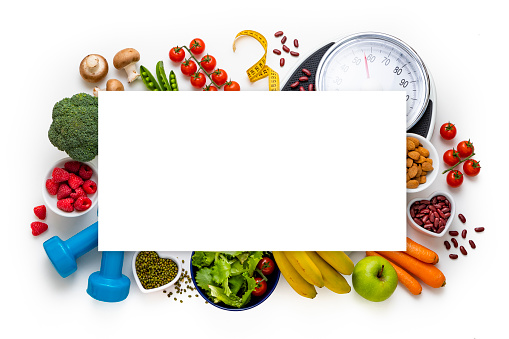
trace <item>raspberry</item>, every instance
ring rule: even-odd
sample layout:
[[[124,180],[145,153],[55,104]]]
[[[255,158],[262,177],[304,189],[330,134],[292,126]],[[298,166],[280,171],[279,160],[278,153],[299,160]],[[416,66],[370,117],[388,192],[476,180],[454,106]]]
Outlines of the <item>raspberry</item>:
[[[31,225],[32,232],[33,236],[37,236],[41,234],[47,230],[48,229],[48,225],[46,223],[38,222],[32,222]]]
[[[69,161],[64,164],[64,168],[69,172],[75,173],[76,174],[78,173],[81,166],[82,165],[81,162],[77,161]]]
[[[96,192],[97,188],[97,184],[93,181],[91,180],[87,180],[83,183],[82,187],[84,191],[88,194],[92,194]]]
[[[45,205],[39,205],[41,206],[34,207],[34,212],[38,219],[43,220],[46,218],[46,209]]]
[[[51,179],[47,179],[46,184],[46,188],[49,194],[52,195],[56,195],[58,191],[59,185],[60,184],[56,182]]]
[[[78,176],[79,175],[83,180],[87,180],[91,178],[93,174],[93,172],[92,168],[85,164],[82,164],[79,170]]]
[[[66,198],[57,201],[57,207],[61,210],[67,212],[73,212],[74,210],[74,205],[73,207],[74,201],[74,199],[70,198]]]
[[[91,207],[92,203],[92,202],[88,197],[84,197],[82,196],[77,199],[74,204],[74,208],[78,211],[84,211]]]
[[[68,173],[65,169],[59,168],[57,167],[56,169],[55,167],[52,173],[52,180],[58,183],[67,181],[69,178],[69,171]]]
[[[69,197],[69,196],[72,191],[70,187],[67,184],[63,183],[64,184],[60,184],[57,194],[57,199],[60,200]]]
[[[70,195],[71,198],[75,200],[83,196],[83,197],[87,197],[87,195],[83,189],[82,187],[79,187],[72,191],[72,193]]]
[[[76,189],[81,186],[84,182],[84,180],[80,177],[77,175],[71,172],[68,180],[68,184],[71,189]]]

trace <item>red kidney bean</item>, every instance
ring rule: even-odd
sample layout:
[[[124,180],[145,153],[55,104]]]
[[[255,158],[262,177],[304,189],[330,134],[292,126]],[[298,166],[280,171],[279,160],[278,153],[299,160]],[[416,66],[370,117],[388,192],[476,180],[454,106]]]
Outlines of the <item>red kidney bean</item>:
[[[473,240],[469,240],[469,243],[472,249],[475,249],[476,247],[476,246]]]
[[[444,213],[445,218],[448,219],[450,217],[451,213]]]
[[[425,205],[429,205],[430,203],[430,201],[428,200],[421,200],[420,203]]]
[[[274,49],[273,52],[274,54],[281,55],[281,51],[277,49]]]
[[[426,223],[425,225],[424,223],[424,228],[432,228],[433,226],[433,224],[431,223]]]
[[[299,43],[297,39],[294,39],[294,45],[297,49],[299,47]]]
[[[445,228],[445,226],[443,225],[439,227],[437,231],[437,233],[442,233]]]
[[[277,31],[274,35],[275,37],[279,37],[283,35],[284,34],[283,31]]]
[[[465,239],[467,234],[467,230],[465,229],[464,229],[461,234],[462,238],[464,238]]]
[[[299,81],[297,81],[293,83],[289,86],[292,88],[295,88],[300,84]]]
[[[420,226],[424,225],[423,224],[422,220],[417,218],[413,218],[413,221]]]
[[[445,214],[439,209],[437,211],[439,215],[441,218],[445,218]]]
[[[459,232],[457,231],[449,231],[449,234],[452,236],[458,236],[459,234]]]
[[[283,37],[281,40],[281,44],[285,44],[286,40],[287,42],[287,38],[288,37],[284,36]]]
[[[410,214],[412,218],[414,218],[416,214],[415,211],[415,209],[410,209]]]
[[[441,216],[437,213],[439,212],[433,212],[433,216],[434,214],[435,218],[439,218]]]
[[[299,81],[303,82],[308,81],[308,77],[304,76],[301,76],[299,79]]]
[[[311,72],[307,69],[303,68],[302,71],[305,75],[310,76],[311,76]]]
[[[450,206],[450,204],[449,200],[446,199],[445,201],[444,199],[444,203],[449,206]]]
[[[467,255],[467,252],[465,248],[463,247],[465,246],[460,246],[460,250],[463,255]]]
[[[417,218],[421,218],[426,214],[420,213],[419,213],[414,216]]]
[[[448,256],[452,259],[457,259],[458,257],[458,255],[456,254],[451,254]]]
[[[314,91],[314,83],[313,85],[312,83],[308,85],[308,91]]]
[[[459,214],[458,217],[462,223],[466,223],[466,219],[463,214]]]
[[[483,227],[476,227],[478,228],[474,228],[475,232],[482,232],[486,229]]]
[[[458,247],[458,243],[456,239],[454,238],[452,238],[451,241],[453,244],[456,249]]]
[[[436,210],[436,209],[433,205],[429,205],[428,209],[433,212],[437,211]]]
[[[446,200],[445,196],[441,195],[440,195],[436,197],[438,199],[436,200],[442,201]]]
[[[435,197],[433,198],[432,198],[430,202],[432,203],[430,204],[435,204],[437,202],[437,198]]]
[[[430,215],[426,215],[424,216],[423,216],[421,220],[422,220],[425,224],[427,220],[428,222],[429,216]]]
[[[434,223],[434,228],[438,228],[440,220],[437,218],[435,218]]]
[[[300,53],[293,51],[290,52],[291,55],[296,57],[300,55],[298,54]]]
[[[286,59],[282,58],[280,60],[280,65],[282,68],[285,64],[285,60]]]
[[[430,213],[430,210],[426,208],[422,210],[421,209],[421,213],[428,214]]]
[[[445,242],[444,240],[444,244],[447,250],[449,250],[451,247],[450,243],[446,240]]]
[[[305,91],[304,87],[302,86],[300,86],[299,89],[299,91]]]
[[[282,47],[283,51],[287,52],[286,53],[290,52],[289,46],[288,48],[286,45],[283,45]]]

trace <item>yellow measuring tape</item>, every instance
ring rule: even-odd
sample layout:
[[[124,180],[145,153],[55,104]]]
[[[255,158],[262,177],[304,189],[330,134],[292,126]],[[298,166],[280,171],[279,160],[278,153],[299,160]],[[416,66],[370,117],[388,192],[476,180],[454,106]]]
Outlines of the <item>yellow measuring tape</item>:
[[[244,30],[239,32],[235,38],[233,44],[233,51],[235,52],[236,48],[235,43],[238,38],[242,36],[250,36],[256,39],[262,45],[264,49],[264,53],[263,57],[246,71],[248,77],[251,82],[255,82],[259,80],[268,76],[269,78],[269,91],[279,91],[279,77],[278,73],[266,65],[267,47],[268,46],[267,41],[264,36],[257,32],[250,30]]]

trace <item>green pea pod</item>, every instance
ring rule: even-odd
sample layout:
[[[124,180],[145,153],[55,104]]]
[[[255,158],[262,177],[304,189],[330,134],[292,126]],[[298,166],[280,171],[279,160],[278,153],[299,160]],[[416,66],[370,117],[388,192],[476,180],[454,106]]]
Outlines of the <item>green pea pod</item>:
[[[177,81],[175,73],[171,69],[169,76],[169,82],[171,87],[171,91],[179,91]]]
[[[142,79],[147,88],[152,91],[161,91],[161,87],[159,85],[157,81],[153,76],[148,70],[148,69],[143,66],[140,66],[140,71]]]
[[[166,73],[165,73],[163,61],[159,61],[156,65],[156,75],[161,87],[163,91],[170,91],[171,87],[169,82],[166,77]]]

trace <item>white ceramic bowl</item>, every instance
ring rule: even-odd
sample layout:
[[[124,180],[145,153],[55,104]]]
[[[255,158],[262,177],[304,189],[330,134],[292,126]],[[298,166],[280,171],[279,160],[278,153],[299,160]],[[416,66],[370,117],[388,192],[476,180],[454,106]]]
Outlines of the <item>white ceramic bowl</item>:
[[[69,157],[60,160],[53,165],[48,171],[45,176],[43,181],[42,190],[43,199],[46,206],[52,210],[56,214],[66,217],[76,217],[81,216],[87,213],[94,208],[97,203],[98,199],[98,193],[99,189],[93,194],[88,194],[88,198],[92,201],[91,207],[84,211],[79,211],[75,210],[72,212],[67,212],[60,210],[57,206],[57,199],[56,195],[50,195],[46,188],[46,180],[52,178],[52,173],[54,168],[57,167],[64,168],[64,164],[69,161],[74,161]],[[94,181],[99,188],[97,168],[89,162],[85,163],[93,170],[93,174],[90,180]]]
[[[433,183],[437,176],[439,171],[439,158],[438,153],[435,148],[430,141],[423,137],[419,135],[411,133],[407,133],[407,137],[413,137],[418,139],[424,148],[428,149],[430,153],[429,158],[431,158],[433,162],[432,167],[433,165],[433,170],[427,173],[426,178],[426,183],[420,184],[417,188],[413,189],[407,188],[407,193],[416,193],[424,190],[429,187]]]
[[[437,191],[432,193],[429,197],[425,198],[417,198],[413,199],[408,203],[407,210],[407,216],[408,222],[411,226],[413,228],[419,232],[433,237],[441,237],[447,234],[448,230],[452,223],[455,216],[455,203],[452,196],[445,192]],[[444,229],[441,233],[437,233],[426,230],[424,227],[420,226],[415,222],[411,216],[410,212],[410,208],[416,201],[425,200],[431,200],[433,197],[443,195],[449,201],[451,205],[450,212],[451,214],[447,221]]]
[[[140,251],[138,251],[133,254],[132,265],[132,269],[135,281],[141,292],[145,293],[149,293],[159,291],[166,289],[170,287],[176,283],[180,277],[182,272],[182,265],[180,261],[176,258],[170,255],[166,255],[159,251],[155,251],[160,258],[169,259],[175,262],[178,268],[177,275],[173,280],[166,284],[156,288],[149,289],[145,289],[142,285],[138,277],[136,270],[136,259]]]

